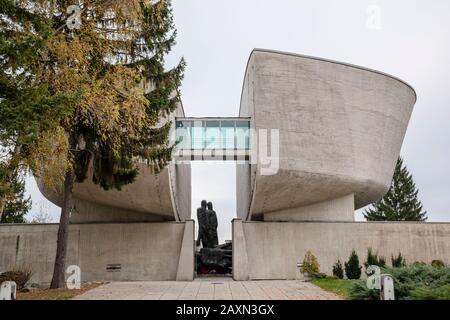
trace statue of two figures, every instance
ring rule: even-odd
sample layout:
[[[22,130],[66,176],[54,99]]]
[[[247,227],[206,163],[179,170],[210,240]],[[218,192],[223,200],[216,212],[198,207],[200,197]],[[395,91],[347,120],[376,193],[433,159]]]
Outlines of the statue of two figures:
[[[207,202],[206,200],[201,200],[201,207],[197,209],[197,217],[199,226],[198,231],[197,245],[199,247],[201,243],[203,248],[214,248],[218,246],[218,242],[217,227],[218,225],[216,212],[213,210],[213,206],[211,202]]]
[[[196,244],[199,248],[201,244],[201,249],[196,254],[197,274],[231,274],[232,262],[232,246],[231,242],[219,245],[217,230],[218,222],[216,213],[213,209],[212,203],[202,199],[201,207],[197,209],[198,229],[198,236]]]

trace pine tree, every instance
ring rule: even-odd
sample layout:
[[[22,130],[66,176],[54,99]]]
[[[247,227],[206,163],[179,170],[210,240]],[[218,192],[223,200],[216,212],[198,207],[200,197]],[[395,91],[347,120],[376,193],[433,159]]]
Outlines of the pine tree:
[[[366,260],[364,263],[364,265],[366,269],[370,266],[374,265],[380,267],[386,267],[386,262],[385,258],[381,257],[378,257],[378,252],[373,252],[372,248],[368,248],[368,251]]]
[[[0,76],[0,115],[1,119],[11,116],[17,119],[0,124],[1,142],[17,152],[11,152],[11,169],[20,165],[28,167],[47,185],[61,190],[63,197],[59,227],[55,265],[51,287],[56,288],[64,286],[65,259],[68,235],[69,216],[73,206],[73,184],[89,178],[104,189],[119,188],[134,181],[138,173],[138,163],[144,161],[157,173],[165,167],[171,159],[173,146],[169,145],[169,131],[171,122],[159,127],[160,120],[174,110],[179,102],[178,90],[185,65],[183,60],[174,68],[168,71],[164,67],[164,58],[175,43],[176,33],[174,29],[170,1],[162,0],[157,2],[146,0],[87,0],[82,2],[79,28],[71,28],[68,23],[73,15],[66,11],[73,1],[57,0],[1,0],[0,54],[6,54],[8,70],[2,76],[12,80],[4,81]],[[29,89],[33,94],[23,102],[18,95],[13,96],[7,95],[10,89],[18,91],[23,87]],[[19,53],[23,50],[34,63],[21,60]],[[27,127],[28,118],[35,121],[35,126]],[[88,169],[92,165],[93,175],[88,177]],[[45,116],[39,117],[39,106]],[[28,68],[24,75],[22,65]]]
[[[25,184],[24,177],[16,172],[10,176],[10,180],[8,184],[10,189],[10,195],[6,201],[3,209],[3,213],[0,219],[0,223],[26,223],[25,216],[31,208],[31,197],[25,197]],[[0,171],[5,172],[1,168]]]
[[[349,258],[348,262],[344,262],[345,268],[345,272],[348,279],[360,279],[361,275],[361,270],[362,268],[359,263],[359,258],[356,252],[356,251],[353,250]]]
[[[344,273],[343,266],[339,258],[333,267],[332,271],[334,276],[339,279],[343,279],[344,277]]]
[[[418,191],[411,175],[403,164],[403,159],[399,157],[396,167],[391,186],[387,194],[380,200],[374,203],[372,207],[366,210],[363,214],[367,221],[427,221],[426,211],[423,211],[423,207],[418,197]]]
[[[392,267],[397,268],[405,267],[406,265],[406,261],[400,252],[399,252],[397,257],[391,256],[391,259]]]

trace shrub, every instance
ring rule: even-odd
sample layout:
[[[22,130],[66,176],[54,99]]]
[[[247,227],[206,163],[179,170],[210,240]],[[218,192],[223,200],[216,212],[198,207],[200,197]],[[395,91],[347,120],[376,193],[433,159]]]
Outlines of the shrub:
[[[420,287],[415,289],[411,292],[410,296],[412,299],[419,300],[450,300],[450,284],[436,288],[422,287]]]
[[[434,260],[431,262],[431,266],[437,268],[444,268],[445,266],[444,262],[441,260]]]
[[[403,257],[399,251],[399,253],[397,257],[391,256],[392,267],[397,268],[405,267],[406,265],[406,261]]]
[[[430,300],[441,299],[450,299],[450,267],[436,268],[430,266],[417,264],[412,266],[399,268],[387,268],[383,271],[393,276],[394,282],[395,297],[399,300],[424,299]],[[376,290],[369,290],[362,282],[353,286],[350,290],[350,299],[367,300],[379,299],[379,292]]]
[[[380,294],[378,290],[368,289],[366,283],[364,282],[360,282],[356,283],[350,288],[349,293],[349,299],[352,300],[380,300]]]
[[[311,277],[314,279],[326,279],[327,277],[327,275],[323,273],[311,273]]]
[[[365,261],[364,265],[366,269],[370,266],[373,265],[381,267],[386,267],[386,262],[384,258],[382,257],[378,257],[378,253],[377,252],[373,253],[372,248],[369,248],[368,250],[366,262]]]
[[[349,258],[349,262],[345,262],[345,272],[347,276],[348,279],[360,279],[361,275],[361,268],[362,268],[359,263],[359,259],[358,256],[354,250],[353,250]]]
[[[336,278],[341,279],[345,278],[344,277],[344,272],[342,264],[340,260],[337,260],[337,261],[333,267],[333,274]]]
[[[301,271],[303,273],[316,274],[320,273],[320,265],[318,262],[317,258],[309,251],[308,250],[304,257],[303,264]]]
[[[21,267],[22,268],[17,268],[0,274],[0,284],[5,281],[13,281],[16,283],[18,292],[23,290],[30,279],[32,275],[32,273],[30,269],[25,268]]]

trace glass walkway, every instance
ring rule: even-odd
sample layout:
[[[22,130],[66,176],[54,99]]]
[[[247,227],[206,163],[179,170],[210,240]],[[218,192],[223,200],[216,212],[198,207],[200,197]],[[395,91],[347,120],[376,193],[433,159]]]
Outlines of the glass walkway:
[[[175,150],[175,157],[178,159],[193,160],[248,160],[250,147],[250,118],[176,118],[176,138],[177,144]]]

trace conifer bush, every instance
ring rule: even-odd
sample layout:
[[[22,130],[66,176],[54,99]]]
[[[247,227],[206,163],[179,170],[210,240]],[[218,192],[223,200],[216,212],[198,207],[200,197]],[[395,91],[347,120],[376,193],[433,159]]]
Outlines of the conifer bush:
[[[348,262],[345,262],[345,272],[348,279],[360,279],[361,275],[361,270],[362,268],[359,263],[359,258],[355,250],[353,250],[349,258]]]
[[[339,279],[343,279],[344,277],[344,273],[343,266],[339,258],[333,267],[333,275],[337,278]]]
[[[397,257],[391,256],[392,267],[397,268],[405,267],[406,265],[406,261],[403,257],[399,251],[399,253]]]
[[[377,252],[373,252],[372,248],[370,248],[368,249],[367,258],[364,264],[364,265],[366,269],[370,266],[373,265],[380,267],[386,267],[386,262],[384,258],[382,257],[378,257],[378,253]]]
[[[399,300],[450,300],[450,268],[446,267],[436,268],[430,265],[416,264],[415,265],[398,268],[385,268],[383,272],[391,275],[394,280],[395,297]],[[354,285],[350,290],[350,299],[359,300],[379,300],[379,290],[368,290],[365,281]]]
[[[315,274],[319,274],[320,272],[320,265],[318,262],[317,258],[310,252],[312,251],[307,251],[305,255],[303,260],[303,264],[301,270],[302,273]]]

